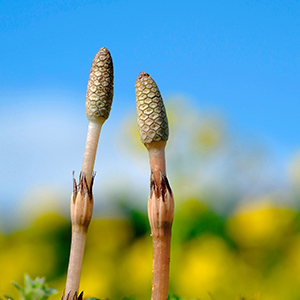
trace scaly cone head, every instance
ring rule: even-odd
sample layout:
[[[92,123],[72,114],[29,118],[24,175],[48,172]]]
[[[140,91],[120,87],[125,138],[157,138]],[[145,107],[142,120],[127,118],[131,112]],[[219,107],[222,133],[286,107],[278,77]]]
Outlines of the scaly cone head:
[[[141,72],[138,77],[135,85],[136,97],[137,116],[139,132],[142,141],[145,145],[152,142],[167,141],[169,133],[168,125],[168,121],[165,108],[164,103],[157,85],[150,75],[144,72]]]
[[[103,122],[108,118],[111,108],[113,96],[114,88],[113,62],[109,50],[104,47],[102,47],[95,56],[92,65],[89,78],[87,90],[86,101],[85,105],[87,118],[90,120],[93,119],[100,120]]]

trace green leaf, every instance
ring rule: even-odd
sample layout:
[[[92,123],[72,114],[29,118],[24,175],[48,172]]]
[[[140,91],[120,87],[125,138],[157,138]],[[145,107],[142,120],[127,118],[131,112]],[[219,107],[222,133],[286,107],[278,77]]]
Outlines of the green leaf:
[[[17,289],[20,294],[20,299],[23,300],[25,299],[25,293],[24,289],[18,284],[19,283],[13,282],[13,284]]]
[[[13,300],[13,298],[5,294],[1,294],[8,300]]]
[[[28,275],[25,275],[24,278],[24,285],[25,283],[24,291],[25,295],[31,292],[33,288],[34,283]]]
[[[57,292],[57,290],[52,288],[49,288],[45,283],[45,278],[37,278],[33,280],[27,275],[24,276],[24,282],[25,286],[23,289],[21,286],[14,282],[14,285],[18,290],[20,294],[20,299],[23,300],[46,300],[50,297],[49,296]]]

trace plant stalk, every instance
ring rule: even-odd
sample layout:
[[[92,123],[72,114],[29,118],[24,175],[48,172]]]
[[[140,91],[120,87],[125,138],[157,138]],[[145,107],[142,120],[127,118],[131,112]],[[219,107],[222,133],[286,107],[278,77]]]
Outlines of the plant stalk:
[[[162,234],[160,235],[156,235],[152,233],[153,251],[153,269],[152,290],[152,300],[167,300],[169,291],[169,276],[170,254],[171,230],[169,230],[169,233]]]
[[[71,198],[71,210],[72,232],[71,248],[69,262],[66,286],[63,296],[63,300],[82,300],[82,292],[78,297],[81,270],[86,238],[88,227],[92,217],[93,209],[93,195],[92,190],[94,177],[93,172],[99,138],[102,126],[105,121],[109,116],[113,97],[113,65],[111,56],[109,50],[103,47],[96,54],[93,61],[89,78],[85,106],[86,115],[89,121],[85,148],[82,166],[82,170],[79,179],[79,184],[73,177],[73,192]]]
[[[79,194],[77,191],[77,185],[74,178],[73,192],[71,202],[72,237],[68,271],[65,293],[67,295],[71,292],[71,298],[76,291],[78,293],[80,278],[83,257],[87,232],[90,220],[91,220],[93,208],[93,200],[91,192],[93,177],[93,170],[100,133],[103,122],[96,120],[89,120],[87,136],[80,181],[79,186]],[[86,186],[84,186],[84,180],[86,180]],[[90,195],[90,199],[83,199],[89,197]],[[80,217],[76,217],[76,213]]]
[[[174,203],[173,194],[166,175],[165,148],[169,133],[167,116],[162,97],[156,84],[149,74],[141,72],[137,79],[135,88],[136,94],[137,117],[139,132],[142,141],[148,150],[151,171],[150,186],[150,194],[148,200],[148,216],[151,229],[151,233],[153,244],[153,268],[152,291],[152,300],[168,300],[169,280],[170,248],[171,236],[171,231],[174,214]]]
[[[78,292],[80,279],[81,270],[84,251],[87,231],[85,230],[79,230],[78,226],[74,226],[72,229],[72,235],[71,248],[69,262],[68,273],[65,292],[66,290],[66,295],[70,294],[69,295],[69,299],[73,299],[74,293]]]
[[[153,268],[152,291],[152,300],[168,300],[169,280],[170,248],[171,240],[171,231],[174,215],[174,203],[173,194],[167,178],[161,171],[160,176],[159,183],[156,182],[153,173],[151,174],[150,187],[150,195],[148,201],[148,216],[151,229],[151,233],[153,245]]]
[[[70,300],[76,298],[78,294],[81,270],[84,251],[86,238],[88,227],[92,217],[93,209],[93,198],[92,191],[93,181],[93,177],[91,178],[91,182],[89,187],[85,174],[83,171],[80,175],[79,184],[77,185],[76,181],[77,180],[73,179],[73,192],[71,198],[71,210],[72,232],[71,248],[69,262],[67,278],[65,292],[65,299]]]
[[[93,120],[89,120],[88,129],[85,148],[82,166],[82,171],[86,176],[87,182],[89,187],[90,187],[92,179],[93,174],[93,170],[95,161],[99,138],[102,126],[105,120],[101,119],[97,119]]]
[[[149,155],[149,160],[151,173],[153,174],[156,184],[159,184],[160,178],[160,173],[166,175],[165,151],[166,142],[167,141],[154,141],[150,143],[146,143],[145,146],[147,147]]]

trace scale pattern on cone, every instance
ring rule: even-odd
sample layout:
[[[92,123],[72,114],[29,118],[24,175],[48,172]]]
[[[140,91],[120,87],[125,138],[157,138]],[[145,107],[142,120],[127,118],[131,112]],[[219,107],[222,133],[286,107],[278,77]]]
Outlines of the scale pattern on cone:
[[[167,141],[169,133],[167,116],[162,97],[158,88],[155,82],[150,75],[144,72],[141,72],[138,77],[135,85],[136,97],[137,116],[139,132],[141,139],[144,144],[150,143],[154,141]]]
[[[95,56],[92,65],[89,78],[87,90],[85,109],[86,107],[86,114],[88,118],[103,118],[106,120],[109,116],[111,108],[113,96],[114,88],[113,64],[111,56],[109,50],[103,47],[98,52]]]

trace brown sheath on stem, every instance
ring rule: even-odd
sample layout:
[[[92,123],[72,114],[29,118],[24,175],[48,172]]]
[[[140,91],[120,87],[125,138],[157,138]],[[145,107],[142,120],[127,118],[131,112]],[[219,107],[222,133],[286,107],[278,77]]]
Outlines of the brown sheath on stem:
[[[113,94],[113,68],[112,59],[109,51],[105,48],[101,48],[96,55],[93,61],[90,74],[87,90],[86,103],[85,102],[86,115],[89,122],[85,149],[82,167],[78,185],[73,178],[73,192],[71,198],[71,208],[72,236],[71,247],[66,286],[63,296],[64,300],[77,300],[82,262],[83,258],[87,230],[92,217],[93,207],[93,196],[92,192],[93,182],[93,171],[97,148],[102,125],[108,117],[111,109]],[[82,292],[78,298],[82,297]]]
[[[167,115],[160,92],[155,82],[148,73],[141,72],[138,77],[136,83],[136,95],[137,117],[140,136],[142,141],[149,151],[149,156],[151,172],[150,187],[150,195],[148,201],[148,216],[150,224],[153,244],[153,269],[152,292],[152,300],[168,300],[169,278],[170,248],[171,236],[171,231],[174,213],[174,203],[173,194],[166,176],[165,155],[165,146],[169,135]]]
[[[170,250],[171,236],[171,231],[174,214],[174,201],[172,192],[166,176],[162,173],[160,173],[160,181],[157,186],[152,173],[150,183],[150,195],[148,201],[148,216],[150,224],[153,244],[153,269],[152,292],[152,300],[168,300],[169,278]]]

